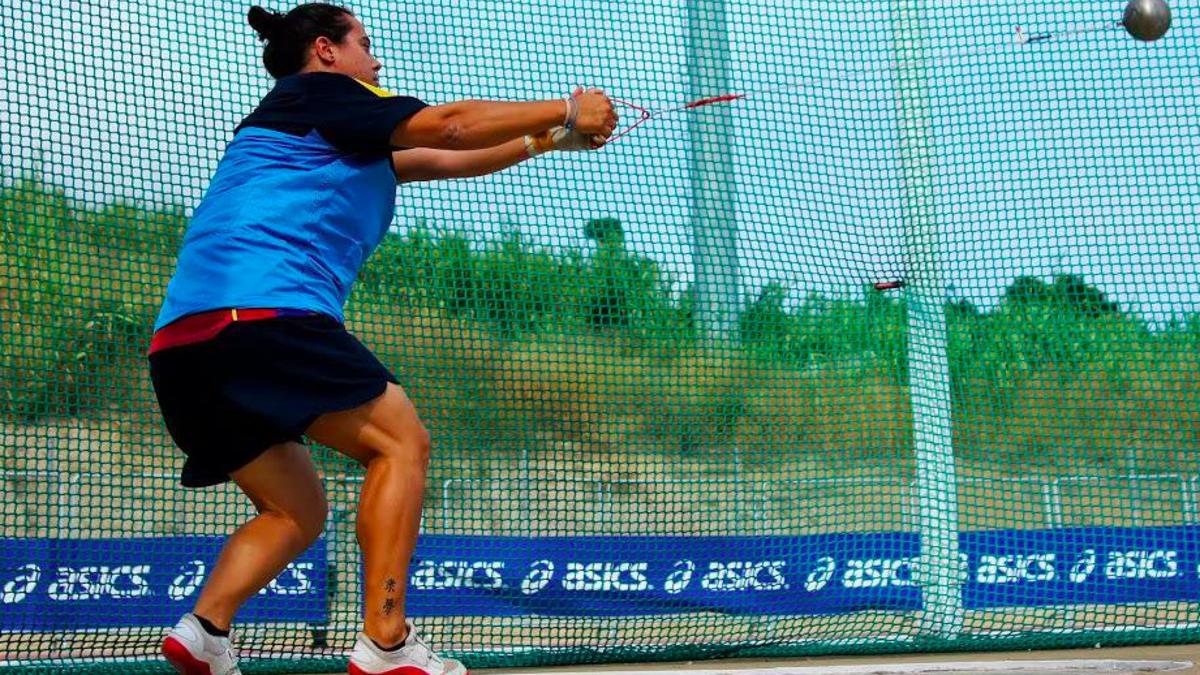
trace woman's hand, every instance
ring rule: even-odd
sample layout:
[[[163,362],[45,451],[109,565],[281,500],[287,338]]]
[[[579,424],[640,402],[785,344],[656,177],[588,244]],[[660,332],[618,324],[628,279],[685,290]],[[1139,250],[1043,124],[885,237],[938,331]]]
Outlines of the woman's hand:
[[[586,136],[577,130],[569,130],[561,126],[556,126],[543,133],[527,136],[525,141],[527,153],[532,157],[551,151],[582,151],[598,149],[606,143],[606,139],[600,135]]]
[[[618,120],[618,116],[610,99],[599,89],[584,89],[580,87],[573,92],[572,98],[578,105],[578,111],[573,130],[588,138],[599,137],[599,146],[611,136]]]

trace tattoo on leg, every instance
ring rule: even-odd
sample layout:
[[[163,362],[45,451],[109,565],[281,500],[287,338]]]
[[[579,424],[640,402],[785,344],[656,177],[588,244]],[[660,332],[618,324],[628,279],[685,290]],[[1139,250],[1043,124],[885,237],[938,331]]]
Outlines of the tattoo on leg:
[[[390,616],[396,607],[396,603],[393,597],[387,597],[384,601],[382,608],[384,614]],[[397,583],[395,579],[390,577],[385,580],[384,585],[385,592],[390,595],[396,592],[397,587]]]

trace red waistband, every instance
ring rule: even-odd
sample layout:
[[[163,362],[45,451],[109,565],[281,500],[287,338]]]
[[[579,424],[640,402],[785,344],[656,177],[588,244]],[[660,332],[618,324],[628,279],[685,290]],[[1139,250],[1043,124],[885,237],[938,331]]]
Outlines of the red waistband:
[[[217,336],[225,327],[235,322],[260,320],[285,316],[292,316],[312,314],[313,312],[281,309],[248,308],[250,309],[230,308],[203,312],[187,316],[171,323],[155,332],[150,345],[149,355],[165,349],[204,342]]]

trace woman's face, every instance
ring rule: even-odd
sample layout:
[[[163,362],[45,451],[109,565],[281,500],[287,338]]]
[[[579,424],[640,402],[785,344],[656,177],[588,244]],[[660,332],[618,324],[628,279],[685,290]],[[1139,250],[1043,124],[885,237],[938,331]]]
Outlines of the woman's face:
[[[338,72],[375,85],[379,85],[378,72],[383,65],[370,53],[370,42],[361,23],[357,18],[347,15],[347,19],[353,27],[340,44],[334,43],[326,38],[318,38],[314,44],[315,56],[331,71]]]

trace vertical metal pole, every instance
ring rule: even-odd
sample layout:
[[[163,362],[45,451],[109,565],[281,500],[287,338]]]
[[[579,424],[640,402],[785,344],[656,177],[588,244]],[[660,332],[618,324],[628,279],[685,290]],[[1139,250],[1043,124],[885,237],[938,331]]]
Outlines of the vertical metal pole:
[[[48,466],[50,470],[46,478],[46,485],[55,485],[56,511],[55,530],[49,534],[51,538],[64,540],[77,538],[79,530],[76,526],[79,500],[79,492],[82,488],[82,478],[73,473],[71,461],[63,461],[60,445],[57,438],[50,438],[47,444],[49,461]]]
[[[1064,520],[1060,482],[1059,477],[1041,482],[1045,515],[1045,526],[1052,529],[1064,527]]]
[[[326,539],[326,580],[325,596],[323,600],[328,616],[325,622],[310,624],[311,642],[312,649],[325,649],[329,646],[328,641],[329,625],[335,613],[335,602],[337,583],[337,538],[340,527],[338,520],[340,509],[336,501],[337,487],[337,478],[327,476],[325,488],[327,494],[334,494],[335,498],[327,514],[325,531],[322,536]]]
[[[737,250],[737,228],[732,164],[730,108],[721,104],[696,109],[689,115],[689,140],[692,159],[691,186],[693,204],[691,222],[693,237],[695,312],[698,327],[711,338],[730,340],[736,339],[739,294],[739,280]],[[692,100],[729,91],[729,47],[725,0],[687,0],[688,31],[687,62],[690,92]]]
[[[1185,517],[1184,520],[1185,524],[1200,524],[1200,476],[1193,476],[1190,480],[1186,477],[1181,478],[1183,494],[1184,513]]]
[[[921,538],[920,583],[925,598],[921,629],[924,634],[953,639],[961,631],[963,619],[961,588],[965,579],[958,548],[958,496],[952,438],[950,383],[947,350],[947,332],[944,308],[946,294],[933,185],[935,159],[926,55],[921,26],[922,0],[892,0],[895,37],[897,107],[904,193],[904,222],[908,275],[906,279],[908,310],[908,364],[913,416],[919,529]]]
[[[535,534],[532,527],[533,519],[532,506],[533,500],[531,476],[532,467],[528,444],[522,447],[519,466],[518,487],[519,502],[518,507],[518,521],[517,530],[520,535],[531,536]]]
[[[1145,504],[1147,500],[1142,486],[1144,482],[1138,473],[1139,465],[1136,446],[1129,445],[1123,454],[1124,466],[1128,479],[1131,496],[1131,524],[1136,525],[1143,525],[1146,514]]]

